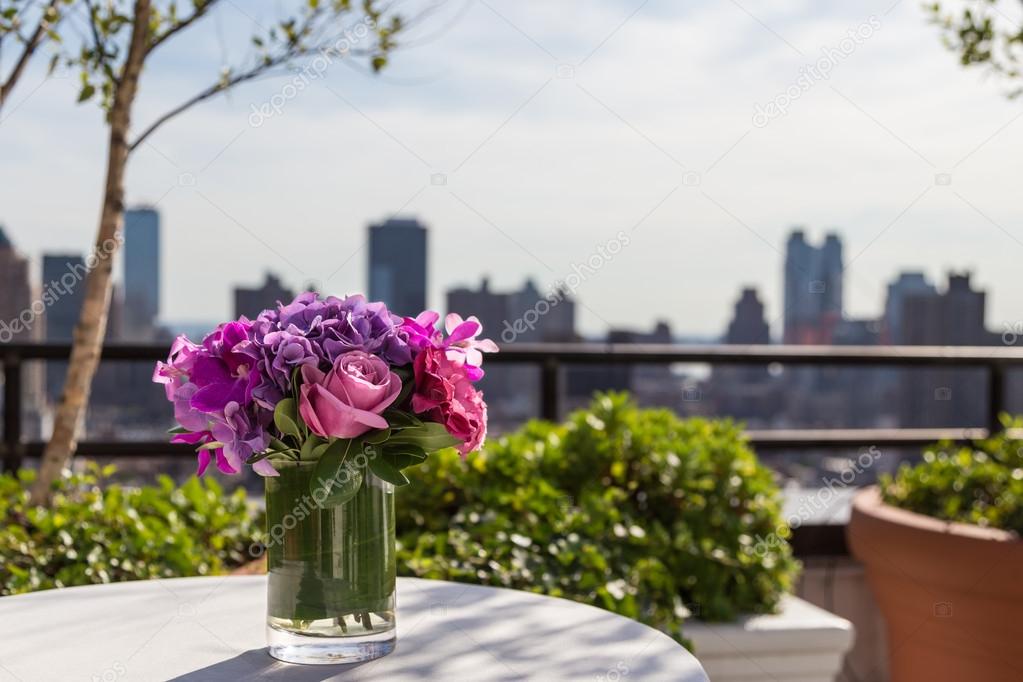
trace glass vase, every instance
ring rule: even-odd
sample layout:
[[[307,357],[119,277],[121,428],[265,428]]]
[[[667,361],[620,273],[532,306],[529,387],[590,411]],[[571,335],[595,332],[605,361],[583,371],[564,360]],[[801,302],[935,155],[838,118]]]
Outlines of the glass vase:
[[[315,463],[278,463],[279,476],[265,478],[267,535],[268,589],[267,633],[269,652],[276,659],[292,663],[315,664],[355,663],[389,654],[395,646],[395,538],[393,486],[366,471],[357,495],[343,504],[320,509],[309,489]]]

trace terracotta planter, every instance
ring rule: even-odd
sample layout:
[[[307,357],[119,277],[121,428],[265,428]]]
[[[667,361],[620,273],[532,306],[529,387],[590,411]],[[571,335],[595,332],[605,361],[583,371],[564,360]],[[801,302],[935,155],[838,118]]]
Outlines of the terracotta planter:
[[[949,522],[883,505],[876,487],[861,490],[855,497],[847,535],[852,554],[864,564],[870,585],[886,621],[892,682],[994,682],[1023,680],[1023,658],[1019,655],[1023,634],[1023,542],[1014,533]]]

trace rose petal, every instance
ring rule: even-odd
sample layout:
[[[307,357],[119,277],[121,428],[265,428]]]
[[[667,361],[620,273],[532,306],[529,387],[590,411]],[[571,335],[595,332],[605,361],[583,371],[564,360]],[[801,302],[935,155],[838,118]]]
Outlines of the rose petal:
[[[319,423],[322,431],[316,433],[324,437],[352,438],[366,432],[372,424],[366,424],[356,418],[357,410],[345,404],[321,386],[315,385],[310,388],[310,397],[309,401],[319,419]],[[382,428],[386,427],[386,421],[380,418],[385,424],[374,428]]]
[[[304,384],[319,384],[323,382],[326,375],[313,364],[303,364],[300,371]]]
[[[327,434],[317,415],[316,409],[312,403],[313,399],[312,395],[314,390],[320,388],[317,384],[303,384],[300,388],[299,413],[301,417],[308,427],[316,434],[325,438]]]

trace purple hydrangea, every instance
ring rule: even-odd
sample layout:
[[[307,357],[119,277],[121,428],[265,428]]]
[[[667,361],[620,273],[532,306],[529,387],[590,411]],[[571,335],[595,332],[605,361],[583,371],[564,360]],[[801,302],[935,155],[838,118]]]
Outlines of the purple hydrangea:
[[[332,366],[340,355],[355,350],[377,355],[392,365],[407,365],[413,360],[405,331],[399,328],[403,319],[390,313],[382,302],[369,302],[361,295],[320,298],[315,292],[305,292],[289,304],[263,312],[252,322],[248,352],[255,360],[258,379],[252,386],[251,395],[262,407],[270,409],[290,391],[293,370],[303,365],[325,368]]]

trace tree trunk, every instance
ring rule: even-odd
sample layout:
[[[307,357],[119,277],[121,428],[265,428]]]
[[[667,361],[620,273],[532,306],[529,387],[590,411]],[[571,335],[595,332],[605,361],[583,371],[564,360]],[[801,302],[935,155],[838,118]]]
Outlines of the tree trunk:
[[[137,92],[138,80],[145,57],[149,32],[150,0],[135,0],[131,41],[123,69],[116,83],[113,101],[108,120],[110,129],[106,179],[100,222],[93,253],[86,261],[91,266],[85,278],[85,293],[79,320],[74,331],[72,350],[66,378],[54,422],[53,432],[44,452],[37,479],[31,492],[30,505],[49,504],[53,485],[74,453],[77,443],[77,431],[84,417],[105,334],[112,288],[113,261],[121,243],[121,225],[123,218],[124,175],[129,153],[127,137],[129,132],[132,109]]]

